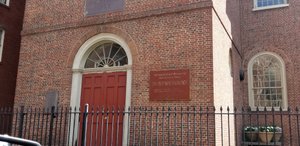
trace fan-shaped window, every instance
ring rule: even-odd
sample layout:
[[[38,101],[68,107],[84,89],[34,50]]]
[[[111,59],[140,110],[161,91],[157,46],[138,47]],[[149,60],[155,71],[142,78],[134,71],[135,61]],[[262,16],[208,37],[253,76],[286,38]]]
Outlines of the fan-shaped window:
[[[278,56],[268,53],[262,53],[253,58],[250,62],[249,67],[249,99],[251,107],[281,107],[285,108],[286,100],[286,90],[285,83],[284,68],[284,64]]]
[[[85,64],[85,68],[99,68],[106,67],[104,68],[110,67],[123,66],[128,64],[128,59],[126,54],[123,48],[119,45],[115,43],[105,43],[96,47],[89,55],[87,59]]]

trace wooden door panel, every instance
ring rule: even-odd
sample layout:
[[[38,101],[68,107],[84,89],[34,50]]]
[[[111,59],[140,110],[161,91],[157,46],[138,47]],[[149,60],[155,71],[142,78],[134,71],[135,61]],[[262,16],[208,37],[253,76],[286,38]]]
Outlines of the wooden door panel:
[[[103,75],[99,75],[95,74],[94,77],[94,82],[95,80],[94,86],[97,87],[102,87],[104,82],[104,78]]]
[[[111,87],[107,87],[106,90],[106,99],[107,103],[106,101],[106,106],[109,108],[116,107],[117,106],[115,102],[115,88]]]
[[[118,108],[122,108],[121,109],[125,107],[124,104],[125,106],[125,98],[123,98],[125,94],[126,96],[126,87],[120,87],[116,90],[118,90],[117,93],[118,93],[117,98]]]
[[[118,79],[118,85],[121,86],[126,86],[126,74],[119,74]]]
[[[93,82],[93,77],[89,75],[86,75],[83,79],[82,83],[83,81],[83,87],[92,87],[94,80]]]
[[[116,83],[115,84],[116,75],[114,74],[107,74],[106,81],[106,86],[109,87],[115,87]]]
[[[104,94],[103,87],[95,87],[94,90],[94,96],[93,94],[94,101],[93,99],[95,108],[100,107],[98,108],[102,108],[101,104],[102,105],[105,105],[106,101]]]
[[[99,144],[106,145],[122,145],[123,123],[123,113],[117,113],[119,108],[122,111],[125,105],[126,89],[126,72],[118,72],[116,73],[109,73],[93,74],[89,74],[83,75],[82,86],[82,90],[81,105],[82,107],[87,103],[97,109],[97,107],[101,108],[109,109],[110,113],[108,116],[106,114],[102,116],[101,113],[98,117],[98,122],[95,116],[92,123],[92,116],[94,115],[89,115],[88,125],[87,130],[87,145],[101,145]],[[114,115],[111,114],[111,111],[114,106]]]
[[[92,89],[90,88],[84,88],[82,91],[82,96],[85,98],[81,98],[81,103],[86,103],[90,101],[92,99],[90,99],[92,96]],[[84,107],[84,105],[80,106],[83,107]]]

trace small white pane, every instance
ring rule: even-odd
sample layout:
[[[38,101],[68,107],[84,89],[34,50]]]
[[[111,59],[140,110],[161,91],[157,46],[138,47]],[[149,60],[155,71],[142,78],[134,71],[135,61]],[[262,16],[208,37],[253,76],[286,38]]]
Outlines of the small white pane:
[[[275,86],[280,87],[281,85],[281,81],[277,81],[275,84]]]
[[[257,7],[259,7],[263,6],[262,3],[263,5],[263,0],[257,0]]]
[[[263,1],[263,6],[267,6],[268,5],[268,1],[266,0]]]
[[[268,5],[273,5],[273,3],[274,5],[273,0],[268,0]]]

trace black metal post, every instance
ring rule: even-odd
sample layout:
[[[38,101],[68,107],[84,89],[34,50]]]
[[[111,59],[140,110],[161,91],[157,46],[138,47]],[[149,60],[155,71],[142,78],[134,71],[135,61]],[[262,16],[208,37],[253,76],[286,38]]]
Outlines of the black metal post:
[[[51,108],[50,123],[49,132],[49,136],[48,145],[51,146],[52,145],[52,141],[53,131],[54,124],[55,112],[54,114],[55,110],[55,106],[52,106]]]
[[[86,103],[83,115],[82,131],[81,137],[82,141],[81,139],[81,146],[85,146],[86,144],[86,132],[87,122],[88,108],[89,105],[87,104]]]
[[[21,138],[22,138],[23,129],[24,119],[24,114],[25,116],[24,110],[24,106],[21,106],[20,115],[19,130],[18,129],[19,133],[18,131],[18,137]]]

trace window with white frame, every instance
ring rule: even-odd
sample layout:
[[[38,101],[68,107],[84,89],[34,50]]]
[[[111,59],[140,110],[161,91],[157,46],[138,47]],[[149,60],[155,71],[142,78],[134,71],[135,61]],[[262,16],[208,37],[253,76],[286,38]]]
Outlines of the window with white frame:
[[[9,0],[0,0],[0,4],[3,4],[8,6],[9,4]]]
[[[248,83],[249,89],[249,101],[250,107],[255,108],[267,107],[271,108],[272,107],[277,108],[282,107],[284,110],[287,106],[286,88],[285,73],[285,66],[283,60],[277,55],[273,53],[265,52],[266,53],[261,53],[255,56],[250,60],[248,68],[248,75],[249,79]]]
[[[253,9],[257,9],[264,8],[262,9],[267,8],[271,8],[285,6],[287,5],[287,0],[254,0],[254,2],[255,8]]]
[[[5,32],[3,28],[2,30],[0,27],[0,63],[2,60],[2,56],[3,48],[4,40],[4,36]]]

